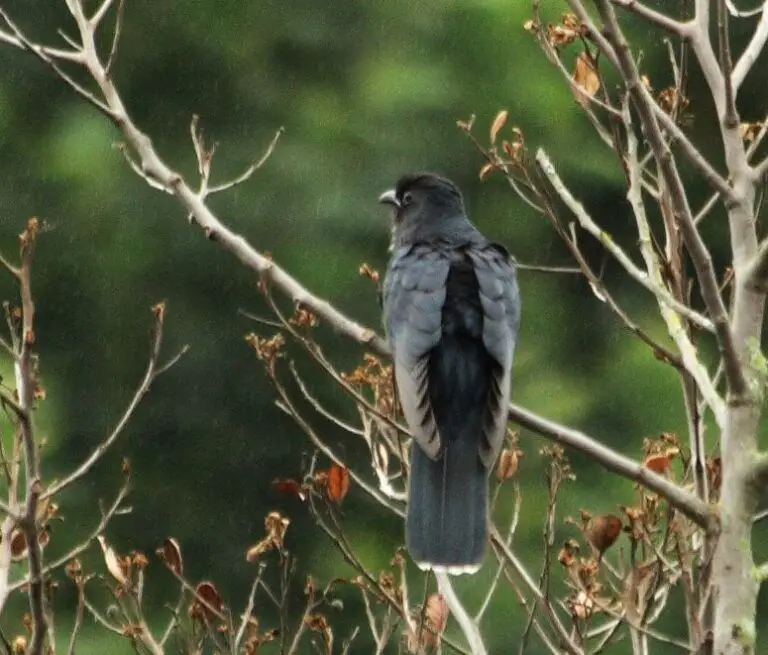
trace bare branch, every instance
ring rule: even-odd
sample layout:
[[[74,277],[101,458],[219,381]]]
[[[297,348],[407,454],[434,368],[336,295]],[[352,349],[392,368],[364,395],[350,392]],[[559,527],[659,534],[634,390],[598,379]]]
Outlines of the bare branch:
[[[739,124],[739,118],[735,103],[735,91],[732,77],[733,73],[733,64],[730,44],[729,25],[729,15],[725,5],[725,0],[717,0],[718,14],[718,40],[720,65],[722,70],[724,89],[724,123],[727,128],[736,128]]]
[[[735,5],[733,0],[726,0],[726,5],[731,16],[738,18],[746,18],[754,16],[759,14],[763,12],[765,8],[763,3],[757,7],[750,10],[739,10]]]
[[[510,407],[510,418],[519,425],[544,436],[564,446],[572,447],[585,454],[608,470],[635,481],[668,500],[670,504],[696,523],[708,530],[716,529],[716,518],[712,513],[708,505],[699,499],[694,494],[597,441],[578,431],[543,418],[513,403]]]
[[[110,51],[105,68],[106,74],[110,74],[111,71],[117,56],[118,48],[122,30],[124,13],[124,8],[125,0],[119,0],[112,42]],[[105,5],[112,0],[108,0],[103,4]]]
[[[133,414],[149,390],[154,380],[171,366],[177,362],[187,349],[185,346],[167,365],[158,366],[162,342],[165,307],[161,304],[152,309],[155,315],[154,337],[152,342],[150,358],[145,374],[131,401],[111,433],[86,459],[83,463],[61,481],[54,483],[42,494],[42,500],[51,497],[78,480],[88,473],[120,436]]]
[[[650,22],[682,38],[687,38],[691,30],[691,24],[687,22],[683,23],[647,6],[638,0],[611,0],[614,4],[640,16]]]
[[[562,643],[561,647],[570,655],[583,655],[583,651],[574,641],[567,631],[548,598],[544,596],[537,583],[531,576],[524,565],[505,542],[496,528],[491,526],[491,542],[500,561],[504,562],[510,566],[520,578],[525,586],[542,608]]]
[[[694,167],[698,170],[709,185],[724,198],[730,201],[734,200],[734,192],[728,181],[718,173],[680,128],[672,117],[660,107],[656,101],[648,94],[648,100],[651,104],[651,108],[659,122],[669,133],[673,144],[677,144],[683,154]]]
[[[18,281],[20,277],[20,272],[19,268],[13,265],[0,254],[0,265],[2,266]]]
[[[456,594],[449,576],[445,571],[437,570],[434,573],[438,585],[438,589],[445,599],[452,614],[461,628],[473,655],[484,655],[488,652],[485,647],[478,625],[474,622]]]
[[[260,563],[256,577],[252,585],[248,598],[247,604],[242,617],[241,622],[236,634],[234,644],[234,648],[236,652],[238,651],[252,616],[255,605],[255,597],[259,587],[263,573],[266,567],[265,563]]]
[[[39,226],[37,219],[28,220],[27,226],[21,237],[21,266],[19,270],[19,287],[22,303],[21,334],[17,350],[17,360],[14,369],[19,411],[17,415],[24,455],[26,490],[24,513],[19,522],[27,544],[30,587],[29,603],[32,620],[32,634],[27,653],[34,655],[42,655],[48,628],[48,618],[46,614],[42,574],[43,560],[39,538],[38,505],[42,488],[38,447],[32,415],[37,379],[36,363],[31,349],[36,342],[35,329],[35,309],[31,286],[31,268]]]
[[[89,20],[90,24],[96,28],[106,15],[109,10],[113,4],[114,0],[103,0],[102,4]],[[74,0],[78,2],[80,0]]]
[[[732,81],[734,93],[738,93],[739,89],[749,73],[754,66],[763,50],[768,39],[768,9],[764,3],[756,10],[762,12],[761,17],[750,41],[737,62],[733,69],[732,76]]]
[[[12,30],[19,47],[30,51],[46,64],[71,88],[79,95],[103,113],[113,121],[115,120],[108,107],[91,92],[77,82],[61,68],[57,60],[70,60],[84,65],[84,57],[82,52],[72,53],[42,47],[30,41],[5,12],[1,7],[0,16]]]
[[[479,625],[490,604],[501,577],[504,566],[503,562],[499,562],[497,566],[497,570],[491,583],[488,587],[483,601],[474,618],[475,623]],[[514,481],[514,488],[515,500],[513,516],[504,542],[509,546],[518,525],[522,503],[522,495],[520,491],[520,485]]]
[[[268,161],[277,145],[280,138],[284,132],[284,128],[280,127],[276,132],[272,140],[267,147],[260,159],[252,164],[240,175],[231,181],[212,187],[208,191],[208,195],[228,190],[246,181]]]
[[[120,509],[122,503],[128,493],[130,478],[126,476],[124,482],[115,499],[106,511],[103,512],[101,519],[98,525],[93,529],[88,538],[76,545],[59,558],[47,564],[41,572],[42,577],[47,577],[54,571],[64,566],[73,559],[87,550],[96,541],[98,536],[102,534],[111,520]],[[8,586],[8,594],[29,584],[30,580],[29,576],[25,576]]]
[[[663,283],[661,264],[652,243],[650,227],[642,196],[641,176],[637,140],[633,130],[631,115],[627,104],[623,114],[627,135],[627,159],[626,164],[629,180],[629,186],[627,197],[632,207],[638,229],[639,247],[650,276],[658,285]],[[685,368],[696,382],[704,400],[712,410],[718,425],[722,425],[725,414],[725,406],[710,375],[699,359],[697,350],[692,342],[687,330],[677,315],[673,314],[665,304],[659,302],[659,309],[668,331],[678,347]],[[673,225],[670,233],[674,233]]]
[[[70,61],[77,63],[81,63],[82,59],[79,52],[37,45],[33,45],[31,48],[24,41],[14,34],[0,30],[0,41],[8,44],[20,49],[33,49],[37,48],[42,54],[51,58]],[[7,24],[7,16],[4,12],[0,11],[0,15]]]
[[[714,327],[710,321],[698,313],[674,299],[667,290],[654,284],[649,278],[647,273],[637,267],[611,236],[597,225],[581,204],[573,196],[558,175],[552,162],[544,150],[539,149],[536,154],[536,161],[542,172],[560,197],[574,214],[580,225],[604,246],[615,258],[629,275],[663,302],[701,328],[710,331],[714,331]]]
[[[756,291],[759,291],[764,293],[768,292],[768,239],[764,239],[760,244],[757,252],[751,263],[745,272],[745,284]]]
[[[655,158],[669,190],[673,209],[678,218],[685,243],[694,265],[701,289],[701,293],[714,325],[725,366],[725,372],[731,394],[737,397],[743,397],[749,392],[742,365],[735,346],[727,311],[722,298],[709,251],[695,225],[683,184],[668,145],[664,140],[653,109],[654,101],[641,81],[637,67],[609,0],[596,0],[598,10],[603,18],[606,37],[615,49],[621,71],[640,117]]]

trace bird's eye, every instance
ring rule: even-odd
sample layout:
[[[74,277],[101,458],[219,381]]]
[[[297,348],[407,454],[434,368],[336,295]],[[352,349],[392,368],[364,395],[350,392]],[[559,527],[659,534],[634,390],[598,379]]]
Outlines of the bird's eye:
[[[411,192],[407,192],[403,195],[402,200],[402,205],[405,206],[410,205],[413,201],[413,195]]]

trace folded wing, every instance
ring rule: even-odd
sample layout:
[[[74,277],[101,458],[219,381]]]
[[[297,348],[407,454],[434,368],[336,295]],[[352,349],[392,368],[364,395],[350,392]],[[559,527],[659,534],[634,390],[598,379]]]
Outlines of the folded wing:
[[[439,433],[429,399],[429,357],[432,350],[440,341],[442,328],[442,310],[446,295],[446,282],[450,266],[450,258],[440,250],[424,245],[416,245],[401,249],[393,256],[387,276],[384,291],[385,321],[390,342],[393,347],[395,377],[404,416],[416,442],[431,459],[439,456],[441,444]]]
[[[484,436],[480,446],[480,457],[486,467],[492,466],[503,443],[506,429],[511,380],[511,368],[520,322],[520,299],[515,267],[508,253],[500,246],[489,244],[483,247],[469,249],[468,254],[474,266],[483,314],[483,341],[485,348],[498,365],[494,367],[486,405],[483,430]]]

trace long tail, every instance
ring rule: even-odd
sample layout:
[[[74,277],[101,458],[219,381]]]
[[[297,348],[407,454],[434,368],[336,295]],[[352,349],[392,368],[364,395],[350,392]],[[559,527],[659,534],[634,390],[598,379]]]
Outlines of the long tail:
[[[442,569],[452,574],[477,572],[483,560],[487,538],[488,486],[488,473],[478,457],[478,442],[476,437],[455,439],[447,442],[440,459],[431,460],[416,443],[412,444],[409,500],[406,521],[406,541],[408,549],[415,562],[422,568]]]

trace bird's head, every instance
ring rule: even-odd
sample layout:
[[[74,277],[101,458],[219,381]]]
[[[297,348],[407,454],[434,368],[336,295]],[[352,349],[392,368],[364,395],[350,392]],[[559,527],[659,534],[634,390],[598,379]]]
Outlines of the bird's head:
[[[399,179],[395,187],[381,194],[379,202],[392,206],[393,226],[393,247],[423,240],[431,240],[448,236],[456,231],[459,224],[468,223],[461,194],[453,182],[434,173],[422,172],[405,175]]]

